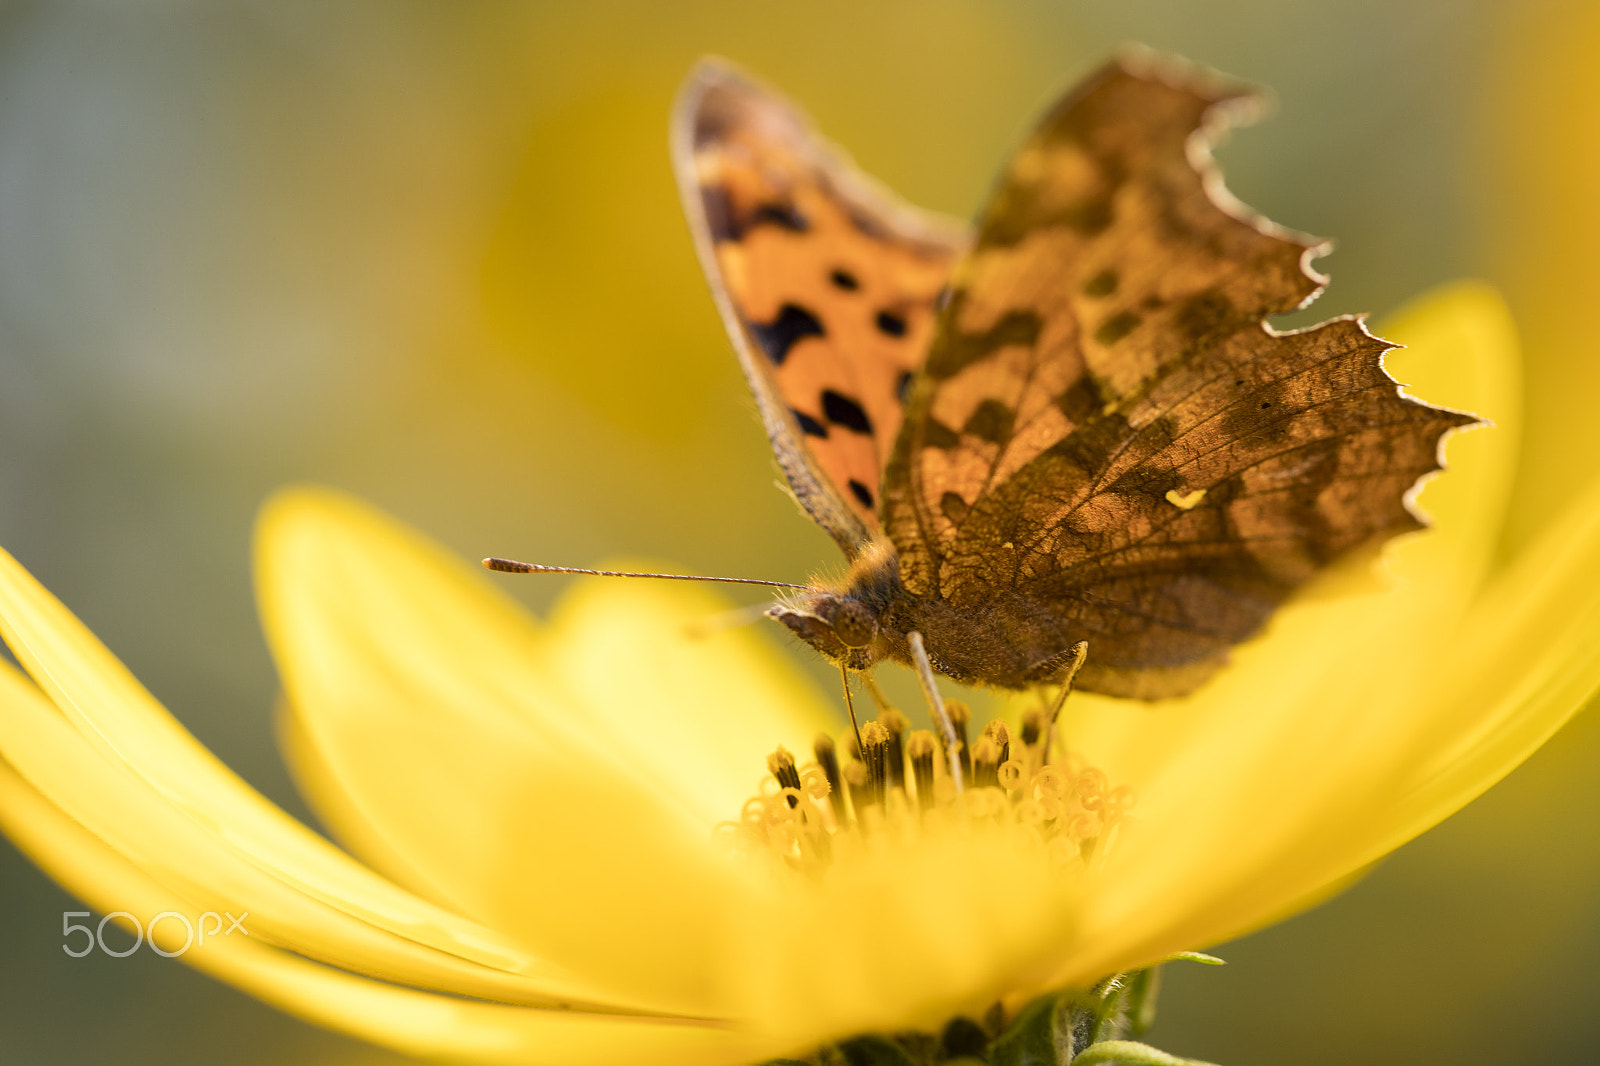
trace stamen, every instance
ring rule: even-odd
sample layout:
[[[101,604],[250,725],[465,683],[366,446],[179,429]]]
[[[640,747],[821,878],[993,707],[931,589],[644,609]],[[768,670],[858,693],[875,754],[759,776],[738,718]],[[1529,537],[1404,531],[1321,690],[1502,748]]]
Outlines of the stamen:
[[[843,767],[843,778],[850,795],[851,803],[855,813],[858,826],[865,830],[865,813],[873,804],[873,796],[867,768],[861,761],[852,760]]]
[[[935,801],[934,793],[935,759],[937,744],[934,734],[928,730],[918,730],[911,733],[905,745],[906,754],[910,758],[919,807],[924,812],[933,809]]]
[[[778,782],[782,789],[795,791],[786,797],[791,809],[799,806],[798,794],[801,788],[801,780],[793,755],[780,745],[767,759],[768,770]]]
[[[1022,790],[1028,774],[1028,767],[1024,761],[1014,758],[1002,762],[997,771],[997,784],[1011,794],[1013,801],[1020,801],[1022,797]]]
[[[889,773],[887,763],[890,744],[890,732],[878,721],[868,722],[861,732],[865,747],[864,760],[874,804],[881,807],[886,803]]]
[[[989,723],[967,752],[964,741],[971,712],[952,701],[950,722],[961,722],[959,755],[967,756],[969,789],[956,788],[963,760],[940,760],[941,738],[930,730],[907,731],[904,717],[891,710],[863,726],[860,758],[841,759],[836,738],[820,734],[813,742],[816,762],[799,766],[787,748],[777,747],[767,759],[767,774],[734,821],[716,827],[716,835],[738,856],[765,860],[774,871],[822,879],[834,864],[850,862],[865,849],[876,850],[912,844],[920,837],[949,833],[1002,832],[1026,849],[1037,848],[1040,860],[1065,870],[1097,865],[1115,844],[1135,805],[1136,794],[1071,750],[1061,751],[1054,763],[1037,762],[1043,750],[1019,745],[1033,729],[1015,732],[997,720]],[[901,768],[900,785],[895,784],[894,766]],[[1041,746],[1048,733],[1035,733]]]
[[[1002,750],[987,733],[977,741],[972,750],[972,781],[975,789],[998,786],[998,768],[1002,760]]]
[[[993,741],[1000,749],[1000,763],[1004,763],[1010,756],[1010,736],[1009,731],[1004,722],[998,719],[993,719],[985,728],[984,737]]]
[[[1043,732],[1044,718],[1044,713],[1042,709],[1029,709],[1024,712],[1021,725],[1021,739],[1024,745],[1031,749],[1038,741]]]
[[[848,823],[848,816],[845,794],[842,787],[839,764],[834,742],[827,734],[818,734],[813,743],[813,752],[830,788],[828,796],[837,827],[845,827]]]
[[[904,790],[905,782],[905,771],[903,739],[910,725],[909,720],[904,714],[893,708],[886,708],[880,715],[877,721],[889,734],[889,746],[886,756],[889,784],[896,789]]]

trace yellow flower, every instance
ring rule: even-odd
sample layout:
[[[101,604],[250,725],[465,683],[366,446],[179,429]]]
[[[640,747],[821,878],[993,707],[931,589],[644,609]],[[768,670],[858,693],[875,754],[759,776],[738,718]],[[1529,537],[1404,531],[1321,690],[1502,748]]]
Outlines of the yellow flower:
[[[1512,329],[1496,296],[1470,285],[1433,295],[1383,331],[1412,345],[1390,365],[1424,399],[1490,414],[1502,428],[1459,433],[1447,442],[1450,471],[1420,493],[1437,527],[1389,546],[1378,569],[1359,559],[1285,609],[1216,681],[1191,698],[1152,706],[1074,695],[1058,732],[1072,751],[1138,797],[1111,845],[1066,866],[1028,835],[951,820],[945,830],[839,838],[827,870],[794,873],[726,847],[715,826],[738,817],[775,745],[805,751],[814,732],[836,727],[831,702],[749,629],[690,638],[684,624],[719,609],[710,594],[669,584],[579,583],[543,625],[505,598],[484,575],[354,501],[314,489],[284,492],[265,509],[257,539],[260,607],[286,690],[285,742],[306,794],[351,852],[341,851],[264,800],[190,737],[91,634],[9,557],[0,558],[0,627],[25,672],[0,665],[0,822],[22,849],[90,906],[148,922],[157,913],[247,915],[246,931],[187,946],[177,919],[154,926],[155,942],[197,967],[307,1019],[412,1053],[484,1062],[738,1063],[770,1058],[854,1033],[934,1027],[950,1016],[1072,985],[1236,935],[1318,900],[1491,785],[1548,737],[1600,684],[1600,482],[1574,487],[1568,508],[1511,561],[1494,556],[1515,467],[1517,376]]]

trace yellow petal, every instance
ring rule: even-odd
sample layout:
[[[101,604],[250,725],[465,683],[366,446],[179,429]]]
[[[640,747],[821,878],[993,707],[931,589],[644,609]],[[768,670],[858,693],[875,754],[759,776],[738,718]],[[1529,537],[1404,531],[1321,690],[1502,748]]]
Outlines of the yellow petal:
[[[1456,282],[1422,296],[1379,325],[1377,334],[1406,346],[1387,354],[1385,368],[1405,385],[1406,392],[1434,404],[1479,415],[1489,425],[1451,432],[1443,443],[1446,471],[1425,481],[1414,503],[1436,526],[1425,535],[1399,538],[1387,551],[1389,569],[1409,579],[1447,584],[1463,598],[1473,594],[1492,560],[1503,527],[1505,509],[1513,488],[1522,433],[1521,367],[1515,326],[1503,299],[1489,286],[1476,282]]]
[[[591,583],[564,601],[548,630],[484,602],[483,577],[362,506],[324,494],[298,492],[276,500],[264,518],[260,542],[263,608],[294,705],[295,743],[323,752],[315,779],[386,821],[390,841],[437,821],[438,838],[417,848],[464,906],[554,958],[654,1002],[701,1002],[795,1045],[876,1025],[886,1016],[935,1023],[956,1008],[979,1010],[1040,961],[1069,911],[1047,865],[1006,840],[962,839],[839,865],[820,888],[801,878],[757,879],[707,856],[710,822],[731,819],[755,788],[773,741],[801,742],[825,718],[795,696],[800,682],[743,633],[697,642],[684,636],[683,623],[713,612],[715,600],[677,587]],[[689,834],[663,811],[693,811]],[[542,675],[541,666],[568,679],[566,692]]]
[[[553,970],[538,974],[542,981],[481,965],[399,935],[316,896],[236,847],[211,823],[196,819],[173,805],[122,764],[97,751],[76,732],[39,691],[11,667],[0,662],[0,755],[50,802],[114,850],[192,903],[191,914],[209,910],[254,913],[253,933],[338,965],[400,981],[515,1002],[549,1004],[582,990],[571,979],[552,979]],[[595,992],[587,991],[588,1001],[605,1003]],[[427,906],[414,901],[413,908],[426,914]]]
[[[279,495],[263,513],[258,542],[261,610],[295,713],[302,774],[318,781],[311,795],[343,794],[342,818],[362,821],[392,855],[453,905],[641,1009],[717,1016],[721,1009],[711,964],[722,931],[748,899],[742,877],[711,844],[714,822],[733,817],[763,769],[771,735],[745,766],[721,771],[747,782],[725,806],[710,813],[680,772],[701,723],[668,721],[684,740],[671,752],[658,750],[658,727],[645,721],[633,737],[625,713],[655,717],[674,711],[676,673],[652,690],[661,656],[650,640],[681,644],[682,611],[671,610],[675,594],[636,600],[637,643],[594,623],[609,610],[604,593],[579,606],[578,638],[552,638],[490,587],[484,575],[353,500],[305,489]],[[597,643],[611,674],[642,677],[640,701],[620,711],[579,699],[551,677],[557,659],[592,661]],[[755,717],[762,708],[742,703],[778,687],[759,678],[733,633],[713,642],[735,671],[754,679],[734,689],[741,710]],[[708,706],[726,695],[714,683],[702,691]]]
[[[1554,3],[1497,5],[1496,40],[1483,99],[1491,131],[1483,140],[1483,160],[1495,180],[1496,209],[1482,214],[1498,275],[1505,280],[1528,342],[1530,410],[1539,413],[1526,426],[1525,448],[1528,464],[1520,474],[1509,536],[1519,548],[1557,515],[1572,493],[1573,482],[1590,476],[1600,444],[1600,426],[1594,416],[1594,398],[1600,394],[1600,368],[1593,325],[1594,249],[1600,241],[1600,206],[1595,195],[1600,179],[1600,97],[1600,7],[1586,0]]]
[[[563,978],[556,969],[543,966],[497,934],[423,902],[373,874],[266,800],[220,763],[159,705],[87,629],[8,555],[0,551],[0,631],[24,667],[85,740],[110,765],[139,782],[177,814],[202,827],[245,862],[337,911],[411,942],[484,966],[527,974],[560,989]]]
[[[657,1062],[666,1066],[729,1066],[769,1057],[785,1049],[729,1029],[680,1022],[535,1009],[474,1001],[405,988],[320,965],[240,932],[213,937],[182,952],[183,961],[287,1011],[324,1026],[413,1055],[489,1064],[541,1063],[550,1066],[600,1066],[621,1061]],[[144,922],[166,910],[195,917],[193,903],[151,876],[149,871],[115,852],[44,798],[5,763],[0,761],[0,824],[17,844],[66,888],[100,912],[127,911]],[[183,946],[182,925],[168,918],[157,925],[164,951],[177,951]],[[255,928],[253,914],[243,922],[246,930]]]
[[[1412,751],[1410,789],[1392,812],[1386,827],[1395,836],[1408,837],[1442,819],[1519,764],[1585,704],[1600,685],[1600,478],[1594,478],[1490,586],[1437,671],[1438,706],[1458,721],[1450,744],[1435,741]]]
[[[728,603],[702,589],[675,582],[588,580],[577,585],[556,604],[545,662],[567,692],[582,700],[595,727],[603,730],[612,744],[637,753],[639,764],[708,825],[730,818],[765,772],[765,758],[780,742],[799,754],[808,751],[815,734],[838,729],[833,702],[823,698],[790,657],[773,650],[770,628],[743,627],[699,636],[695,629],[727,612]]]
[[[1031,980],[1043,980],[1074,922],[1074,880],[1062,878],[1038,846],[974,826],[967,830],[908,841],[870,840],[846,861],[837,862],[818,883],[795,880],[774,894],[768,911],[752,911],[754,924],[732,933],[726,970],[742,1014],[798,1044],[890,1027],[937,1029],[955,1013],[979,1015],[1005,992]],[[839,850],[858,842],[836,838]]]
[[[1506,492],[1512,436],[1492,429],[1455,434],[1446,446],[1450,470],[1429,487],[1423,503],[1438,516],[1438,527],[1410,538],[1387,556],[1395,580],[1375,590],[1346,567],[1280,613],[1263,637],[1239,649],[1230,668],[1193,698],[1151,707],[1076,696],[1063,734],[1092,761],[1140,790],[1140,803],[1101,881],[1092,886],[1079,933],[1087,941],[1057,978],[1075,980],[1238,933],[1348,875],[1401,841],[1383,829],[1381,812],[1401,802],[1422,744],[1449,748],[1472,734],[1474,711],[1441,687],[1436,671],[1461,633],[1469,595],[1489,560]],[[1402,372],[1429,385],[1413,390],[1428,400],[1437,387],[1453,404],[1514,419],[1514,339],[1494,295],[1476,287],[1456,287],[1426,300],[1394,329],[1411,345]],[[1457,807],[1495,780],[1484,775],[1451,798]]]

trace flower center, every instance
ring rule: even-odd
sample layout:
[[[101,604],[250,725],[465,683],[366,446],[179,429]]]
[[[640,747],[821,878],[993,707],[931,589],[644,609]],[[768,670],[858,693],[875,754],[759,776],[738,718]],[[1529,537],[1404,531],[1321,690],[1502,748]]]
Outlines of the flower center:
[[[1048,752],[1049,738],[1041,711],[1028,712],[1017,732],[996,718],[968,745],[969,709],[956,700],[946,706],[956,728],[958,755],[967,787],[959,792],[950,776],[948,755],[932,730],[910,730],[907,717],[892,708],[862,727],[860,748],[849,735],[844,762],[832,737],[821,733],[813,744],[814,761],[801,764],[781,745],[767,760],[768,773],[754,796],[744,802],[738,822],[721,823],[716,832],[735,853],[775,861],[787,868],[821,875],[844,849],[866,846],[876,837],[904,838],[932,832],[992,826],[1020,831],[1044,847],[1053,864],[1069,867],[1088,864],[1109,848],[1137,799],[1131,786],[1113,786],[1106,774],[1069,750]]]

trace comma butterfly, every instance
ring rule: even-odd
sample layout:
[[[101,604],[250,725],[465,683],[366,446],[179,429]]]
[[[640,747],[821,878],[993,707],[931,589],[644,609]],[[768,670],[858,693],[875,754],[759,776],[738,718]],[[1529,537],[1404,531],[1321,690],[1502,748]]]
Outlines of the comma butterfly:
[[[840,667],[862,671],[885,659],[916,666],[931,691],[930,667],[956,680],[1012,688],[1070,680],[1090,691],[1147,699],[1186,694],[1210,676],[1292,591],[1348,549],[1423,525],[1407,501],[1420,477],[1438,468],[1441,436],[1476,419],[1405,397],[1381,365],[1387,345],[1350,316],[1291,333],[1272,330],[1264,319],[1305,306],[1326,282],[1309,265],[1327,247],[1254,215],[1224,189],[1209,150],[1219,133],[1251,108],[1251,92],[1216,76],[1130,52],[1100,70],[1054,105],[1008,164],[975,230],[909,206],[860,172],[784,100],[722,62],[703,62],[682,91],[672,132],[676,172],[702,264],[780,465],[798,502],[846,553],[848,576],[792,594],[767,612]]]

